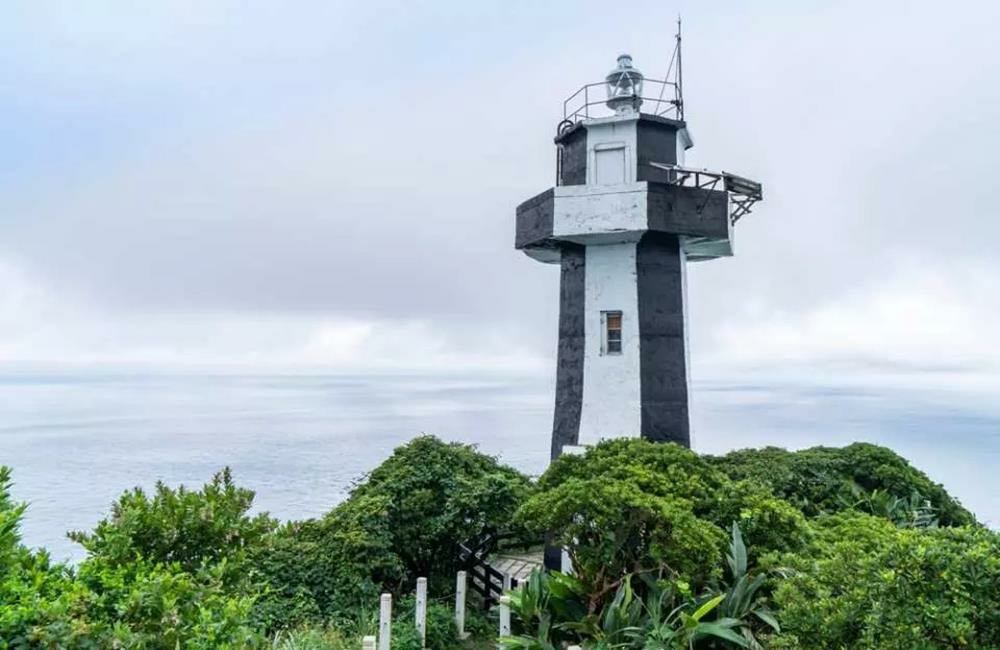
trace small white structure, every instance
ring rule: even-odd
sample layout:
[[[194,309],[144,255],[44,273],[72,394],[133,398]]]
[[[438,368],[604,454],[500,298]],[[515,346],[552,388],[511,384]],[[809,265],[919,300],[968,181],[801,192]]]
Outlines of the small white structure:
[[[390,650],[391,640],[392,604],[392,596],[388,593],[383,593],[380,599],[380,609],[378,643],[378,650]]]
[[[466,601],[467,579],[466,571],[458,571],[456,579],[455,621],[459,637],[461,639],[468,638],[465,629],[465,615]]]
[[[415,620],[416,629],[421,642],[421,647],[426,647],[426,627],[427,605],[427,578],[421,577],[417,579],[416,593]]]
[[[499,600],[499,637],[509,637],[511,633],[511,624],[510,620],[511,614],[510,606],[511,600],[508,595],[504,595]]]

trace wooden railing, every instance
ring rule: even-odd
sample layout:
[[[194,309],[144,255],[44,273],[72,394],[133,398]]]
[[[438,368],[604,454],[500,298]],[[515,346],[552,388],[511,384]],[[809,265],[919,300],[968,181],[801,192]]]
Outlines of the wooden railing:
[[[504,546],[505,542],[520,541],[517,535],[507,533],[491,533],[459,544],[459,561],[470,577],[469,587],[482,597],[484,608],[488,609],[499,601],[505,590],[516,588],[518,584],[517,580],[498,571],[487,563],[488,556]]]

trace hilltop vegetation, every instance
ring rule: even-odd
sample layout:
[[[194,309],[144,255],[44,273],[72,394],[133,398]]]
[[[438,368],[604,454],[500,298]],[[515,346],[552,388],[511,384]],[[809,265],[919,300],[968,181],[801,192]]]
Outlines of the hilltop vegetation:
[[[321,518],[281,524],[266,515],[250,515],[253,493],[237,486],[227,469],[197,491],[160,485],[150,494],[136,488],[123,494],[93,531],[70,533],[88,554],[75,568],[52,563],[44,551],[24,548],[17,531],[26,509],[13,498],[10,470],[0,468],[0,648],[358,648],[360,635],[374,633],[379,593],[389,590],[398,600],[393,649],[419,648],[408,599],[416,576],[430,578],[428,648],[494,647],[496,624],[477,614],[468,623],[473,639],[458,640],[450,609],[458,542],[501,530],[533,542],[546,533],[569,551],[576,577],[539,574],[513,594],[514,636],[502,641],[507,647],[544,650],[573,643],[588,648],[1000,648],[1000,535],[983,527],[942,488],[888,449],[864,444],[790,452],[770,447],[708,458],[678,447],[635,440],[608,441],[579,456],[563,456],[536,482],[467,446],[420,436],[404,446],[355,486],[348,498]]]

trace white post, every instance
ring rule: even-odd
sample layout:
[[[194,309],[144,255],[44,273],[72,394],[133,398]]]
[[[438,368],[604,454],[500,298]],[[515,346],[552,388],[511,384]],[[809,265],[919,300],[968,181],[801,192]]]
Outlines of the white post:
[[[390,650],[391,632],[392,595],[388,593],[381,594],[380,605],[380,616],[378,642],[378,650]]]
[[[364,636],[362,642],[362,650],[376,650],[376,636]]]
[[[455,620],[460,640],[466,638],[465,629],[465,615],[467,576],[466,571],[461,571],[457,572],[456,587]]]
[[[503,583],[502,581],[503,592],[506,593],[510,591],[512,587],[512,579],[510,573],[504,573],[503,576]]]
[[[421,643],[422,648],[426,647],[426,625],[427,603],[427,579],[423,577],[417,578],[416,597],[416,604],[415,619],[417,632]]]
[[[582,650],[580,646],[570,646],[566,649],[569,650]]]
[[[511,633],[510,617],[511,613],[510,606],[511,600],[509,596],[505,595],[499,599],[499,638],[509,637]]]

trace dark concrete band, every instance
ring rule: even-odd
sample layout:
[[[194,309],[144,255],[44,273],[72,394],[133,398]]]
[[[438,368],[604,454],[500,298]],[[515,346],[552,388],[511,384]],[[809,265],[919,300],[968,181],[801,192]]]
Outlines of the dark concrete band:
[[[556,392],[551,452],[551,459],[558,457],[564,445],[577,445],[582,407],[585,337],[584,327],[586,250],[583,246],[567,244],[562,247],[561,260],[559,333],[557,360]]]
[[[688,404],[687,359],[685,333],[683,255],[677,235],[649,232],[637,244],[638,319],[640,342],[640,366],[641,434],[643,438],[659,442],[673,442],[690,447],[690,430]]]

